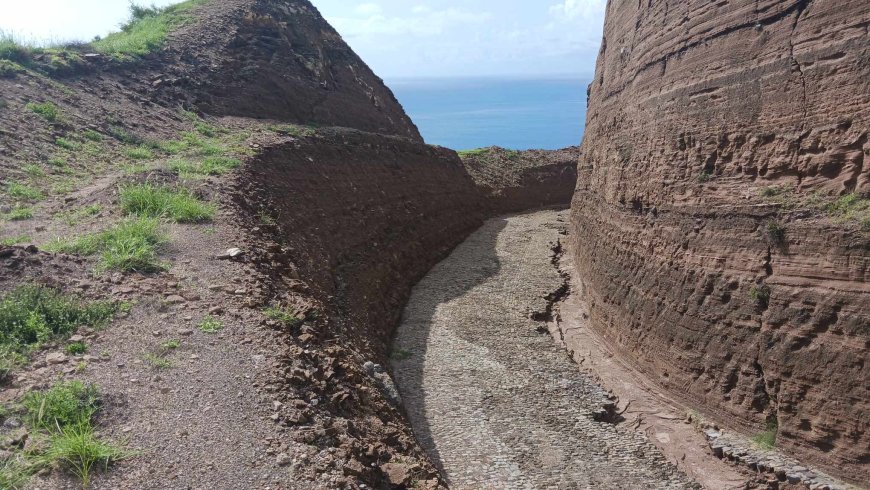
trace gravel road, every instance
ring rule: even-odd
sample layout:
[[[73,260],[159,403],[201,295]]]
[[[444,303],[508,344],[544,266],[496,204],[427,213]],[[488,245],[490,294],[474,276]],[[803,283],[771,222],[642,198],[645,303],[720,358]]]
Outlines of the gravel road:
[[[696,486],[665,459],[646,437],[627,426],[594,421],[591,415],[609,400],[603,389],[577,368],[546,331],[545,323],[534,320],[548,314],[547,297],[565,284],[552,262],[552,249],[566,223],[567,212],[542,211],[490,220],[426,276],[415,288],[393,346],[393,371],[417,437],[454,488],[609,488],[613,489],[692,488]]]

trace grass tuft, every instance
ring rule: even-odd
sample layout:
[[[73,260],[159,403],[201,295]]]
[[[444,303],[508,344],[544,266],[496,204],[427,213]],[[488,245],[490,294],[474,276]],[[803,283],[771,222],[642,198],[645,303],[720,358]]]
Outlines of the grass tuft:
[[[303,323],[304,319],[297,317],[293,312],[285,308],[269,307],[262,311],[266,317],[273,320],[279,321],[288,327],[293,328],[298,326]]]
[[[116,312],[118,307],[115,303],[107,302],[86,303],[73,296],[63,294],[57,290],[40,285],[23,285],[0,298],[0,347],[9,349],[20,354],[25,354],[42,344],[56,338],[67,336],[81,325],[99,327],[105,324]]]
[[[752,441],[760,448],[769,450],[775,447],[778,431],[778,423],[774,420],[768,422],[766,430],[757,434],[752,437]]]
[[[55,251],[87,255],[101,254],[101,268],[108,270],[147,272],[156,272],[166,269],[163,265],[159,263],[157,255],[159,246],[165,242],[165,238],[159,229],[159,221],[153,218],[139,218],[126,219],[114,227],[99,233],[88,235],[72,241],[59,241],[46,248]]]
[[[52,123],[58,121],[60,117],[60,110],[53,102],[46,102],[44,103],[28,103],[25,107],[32,112],[40,116],[47,121]]]
[[[30,427],[51,432],[57,431],[59,427],[74,425],[89,421],[99,408],[99,393],[94,385],[86,385],[79,381],[69,381],[71,382],[60,383],[45,391],[27,393],[23,400],[23,405],[26,410],[26,418]]]
[[[219,331],[223,328],[223,324],[220,321],[209,315],[204,317],[198,326],[200,330],[206,333],[215,333]]]
[[[139,146],[141,147],[130,148],[125,151],[126,155],[130,158],[134,160],[150,160],[154,158],[154,154],[152,150],[144,146]]]
[[[85,354],[88,350],[88,345],[82,342],[75,342],[68,344],[65,348],[66,352],[71,355],[78,355]]]
[[[55,141],[56,145],[64,149],[71,151],[77,151],[82,148],[82,144],[74,140],[68,138],[58,137]]]
[[[90,421],[62,427],[58,434],[51,437],[49,446],[43,457],[46,460],[63,467],[80,479],[84,488],[88,487],[94,469],[99,466],[105,470],[112,463],[126,459],[130,457],[130,453],[109,443],[98,439]]]
[[[182,188],[176,189],[148,184],[124,186],[120,193],[122,210],[125,214],[153,218],[164,218],[181,223],[198,223],[212,220],[215,213],[215,207],[196,198],[189,190]]]
[[[27,220],[33,218],[34,214],[32,207],[22,206],[16,206],[9,212],[2,216],[8,220],[15,221],[20,221]]]
[[[14,199],[33,201],[37,201],[43,199],[43,195],[41,191],[27,184],[15,181],[14,181],[7,184],[6,192],[8,196]]]
[[[162,8],[131,5],[131,20],[123,26],[120,32],[112,33],[103,39],[92,42],[92,47],[98,52],[117,57],[144,56],[161,47],[172,30],[184,24],[191,18],[188,14],[189,10],[206,0],[188,0],[182,3]]]

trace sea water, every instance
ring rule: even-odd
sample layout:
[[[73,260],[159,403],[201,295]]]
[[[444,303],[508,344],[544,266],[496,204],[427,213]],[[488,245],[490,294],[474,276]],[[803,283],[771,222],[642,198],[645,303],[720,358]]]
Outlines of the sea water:
[[[491,79],[395,79],[386,81],[406,111],[416,124],[427,143],[462,150],[496,145],[511,149],[555,149],[581,144],[586,114],[586,91],[589,81],[578,78],[544,79]]]

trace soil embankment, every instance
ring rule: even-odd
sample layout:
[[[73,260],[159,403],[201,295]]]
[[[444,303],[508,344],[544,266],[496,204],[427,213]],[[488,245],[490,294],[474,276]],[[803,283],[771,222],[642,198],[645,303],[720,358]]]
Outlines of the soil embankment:
[[[862,1],[743,1],[724,4],[610,3],[594,82],[590,85],[590,105],[572,217],[572,238],[578,277],[589,302],[591,325],[608,346],[653,378],[663,388],[726,425],[738,425],[747,433],[776,430],[776,445],[839,476],[866,482],[870,476],[870,390],[868,252],[866,204],[870,91],[867,86],[870,51],[866,29],[870,14]]]

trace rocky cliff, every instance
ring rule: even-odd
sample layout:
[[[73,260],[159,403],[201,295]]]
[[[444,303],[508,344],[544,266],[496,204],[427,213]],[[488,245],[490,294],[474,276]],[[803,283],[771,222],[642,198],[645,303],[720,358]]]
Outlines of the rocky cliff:
[[[777,446],[845,477],[865,481],[870,477],[870,284],[870,221],[867,214],[870,94],[870,12],[865,1],[798,0],[737,0],[725,2],[610,1],[607,10],[604,39],[590,92],[588,123],[572,217],[575,258],[595,329],[611,345],[675,395],[696,405],[724,424],[741,426],[744,431],[777,430]]]

